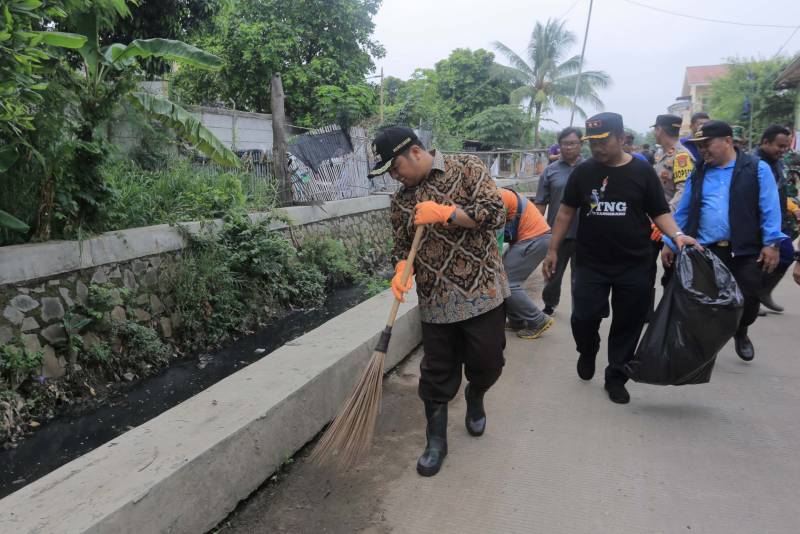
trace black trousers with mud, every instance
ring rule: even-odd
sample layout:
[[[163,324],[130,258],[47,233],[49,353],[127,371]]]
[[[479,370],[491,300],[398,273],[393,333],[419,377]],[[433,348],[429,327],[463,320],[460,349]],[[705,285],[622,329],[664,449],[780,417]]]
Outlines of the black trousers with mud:
[[[505,347],[505,304],[481,315],[461,322],[444,324],[422,323],[422,333],[424,354],[420,367],[419,395],[423,401],[446,403],[453,399],[459,390],[462,378],[462,367],[468,381],[477,389],[488,390],[500,377],[505,362],[503,354]]]

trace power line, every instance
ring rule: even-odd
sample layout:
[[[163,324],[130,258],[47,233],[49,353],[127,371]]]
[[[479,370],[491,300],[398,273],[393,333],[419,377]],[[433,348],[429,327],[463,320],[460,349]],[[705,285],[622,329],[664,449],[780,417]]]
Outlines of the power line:
[[[756,24],[733,21],[723,20],[684,14],[656,7],[638,2],[634,0],[623,0],[628,3],[648,9],[680,17],[696,20],[715,23],[749,27],[771,28],[792,29],[796,29],[795,25]]]
[[[778,57],[779,55],[786,46],[800,29],[800,26],[797,26],[789,37],[781,46],[778,50],[773,57]]]
[[[574,8],[581,0],[575,0],[575,1],[567,10],[564,14],[559,17],[559,19],[564,19]]]

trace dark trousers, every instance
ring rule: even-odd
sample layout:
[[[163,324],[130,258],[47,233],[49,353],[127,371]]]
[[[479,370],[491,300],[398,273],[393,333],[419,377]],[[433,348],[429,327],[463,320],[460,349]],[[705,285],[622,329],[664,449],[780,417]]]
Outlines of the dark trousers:
[[[606,382],[626,383],[627,377],[623,370],[625,364],[633,357],[650,305],[650,292],[653,285],[653,273],[650,259],[641,262],[624,265],[599,267],[582,265],[575,267],[575,278],[573,286],[573,309],[571,321],[573,334],[578,352],[585,357],[596,357],[600,344],[599,328],[603,317],[607,315],[609,293],[611,293],[612,320],[608,342],[608,365],[605,371]]]
[[[761,265],[758,261],[758,255],[738,256],[731,256],[731,247],[710,246],[709,249],[719,257],[732,273],[744,297],[744,308],[737,335],[746,335],[750,325],[754,323],[758,315],[760,301],[758,296],[762,286],[762,270]]]
[[[505,346],[505,306],[502,305],[479,316],[460,322],[444,324],[422,323],[422,337],[424,354],[420,367],[419,396],[424,400],[442,403],[446,403],[453,399],[459,390],[462,378],[462,365],[468,381],[473,387],[482,390],[487,390],[499,379],[505,362],[503,354]]]
[[[573,269],[572,274],[572,278],[574,281],[574,269],[575,239],[564,239],[561,244],[558,251],[558,257],[555,274],[546,284],[542,292],[542,297],[545,307],[556,308],[560,301],[562,281],[567,265],[571,264]]]

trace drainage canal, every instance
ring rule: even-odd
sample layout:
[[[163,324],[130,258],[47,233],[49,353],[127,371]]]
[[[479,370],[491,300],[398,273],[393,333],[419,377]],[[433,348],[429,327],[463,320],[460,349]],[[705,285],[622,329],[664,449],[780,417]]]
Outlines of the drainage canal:
[[[364,291],[360,286],[334,290],[328,297],[324,306],[313,310],[297,310],[251,335],[243,338],[207,357],[183,359],[175,362],[159,374],[144,379],[110,397],[107,402],[85,413],[64,415],[55,418],[32,435],[18,443],[16,448],[0,451],[0,499],[71,461],[89,452],[130,429],[146,422],[244,367],[266,356],[276,349],[356,305],[365,299]]]

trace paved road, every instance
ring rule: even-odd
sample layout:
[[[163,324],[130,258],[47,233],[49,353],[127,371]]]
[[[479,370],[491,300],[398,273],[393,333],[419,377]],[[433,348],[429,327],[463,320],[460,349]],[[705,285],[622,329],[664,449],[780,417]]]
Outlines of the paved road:
[[[301,453],[293,466],[253,496],[219,529],[229,532],[507,533],[782,533],[800,533],[800,289],[788,276],[776,292],[776,299],[788,306],[785,314],[760,318],[750,333],[758,353],[750,365],[739,360],[730,344],[721,352],[710,384],[676,388],[631,384],[632,403],[622,406],[610,403],[602,388],[601,372],[589,383],[578,380],[566,306],[557,310],[557,325],[538,341],[523,341],[509,335],[507,367],[497,386],[487,394],[488,428],[483,438],[471,438],[463,428],[464,396],[451,405],[449,432],[450,453],[440,474],[428,480],[415,473],[415,461],[424,444],[423,410],[414,392],[419,353],[411,358],[387,380],[385,402],[376,445],[368,462],[357,471],[343,476],[320,471],[307,464]],[[538,284],[535,278],[530,285],[535,293]]]

